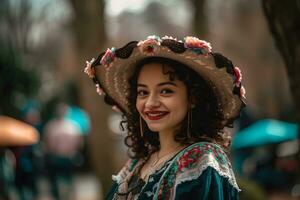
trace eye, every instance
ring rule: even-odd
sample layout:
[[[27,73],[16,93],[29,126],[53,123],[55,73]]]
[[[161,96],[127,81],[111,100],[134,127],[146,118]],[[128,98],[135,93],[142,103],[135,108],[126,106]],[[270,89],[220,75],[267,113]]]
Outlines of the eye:
[[[174,93],[173,90],[169,89],[162,89],[161,92],[161,94],[170,94]]]
[[[147,95],[149,93],[145,90],[138,90],[137,93],[138,96],[142,97]]]

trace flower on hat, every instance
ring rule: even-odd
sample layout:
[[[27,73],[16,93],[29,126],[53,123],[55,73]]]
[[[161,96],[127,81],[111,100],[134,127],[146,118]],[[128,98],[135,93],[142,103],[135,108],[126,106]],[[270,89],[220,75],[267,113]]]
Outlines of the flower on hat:
[[[106,67],[109,67],[110,65],[110,63],[112,63],[115,57],[115,48],[113,47],[110,49],[108,48],[105,53],[102,57],[100,63]]]
[[[235,81],[236,86],[238,86],[238,88],[241,84],[242,78],[242,74],[240,69],[238,68],[240,67],[234,67],[234,71]]]
[[[235,81],[235,85],[240,88],[240,97],[244,98],[245,100],[246,98],[246,91],[244,87],[243,87],[241,83],[242,79],[242,75],[241,71],[239,67],[234,67],[234,73]]]
[[[178,38],[174,38],[171,36],[164,35],[166,36],[162,37],[163,40],[173,40],[178,42],[182,42],[183,41],[176,39]]]
[[[136,45],[138,46],[140,51],[145,54],[153,54],[157,48],[161,44],[161,40],[158,36],[152,35],[153,36],[148,36],[146,40],[141,41]]]
[[[96,91],[100,96],[105,94],[105,93],[101,87],[100,86],[98,82],[95,86],[96,86]]]
[[[212,48],[210,44],[210,43],[207,42],[196,37],[188,36],[184,38],[184,46],[189,49],[197,53],[201,53],[206,54],[211,52]]]
[[[94,78],[95,76],[95,70],[92,66],[92,64],[95,60],[93,57],[91,61],[86,61],[86,66],[84,70],[84,71],[90,78]]]
[[[116,111],[114,112],[122,113],[122,111],[120,109],[117,105],[113,105],[112,108],[112,110]]]

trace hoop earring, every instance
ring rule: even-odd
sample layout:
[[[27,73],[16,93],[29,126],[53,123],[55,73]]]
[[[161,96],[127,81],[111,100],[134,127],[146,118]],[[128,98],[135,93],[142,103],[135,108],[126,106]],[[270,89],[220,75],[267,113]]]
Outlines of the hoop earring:
[[[140,133],[142,139],[144,134],[143,128],[142,119],[142,118],[140,115],[139,119],[140,127]]]
[[[188,111],[188,115],[187,130],[187,137],[190,138],[192,137],[191,128],[192,130],[192,109],[196,106],[193,104],[192,103],[189,107]]]

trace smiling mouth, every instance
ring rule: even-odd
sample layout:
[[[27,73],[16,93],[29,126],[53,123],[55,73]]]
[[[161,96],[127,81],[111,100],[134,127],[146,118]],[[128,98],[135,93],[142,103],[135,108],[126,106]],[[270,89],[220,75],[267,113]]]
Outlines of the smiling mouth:
[[[155,111],[151,112],[145,112],[146,115],[149,120],[158,120],[162,118],[168,114],[169,114],[169,112]]]

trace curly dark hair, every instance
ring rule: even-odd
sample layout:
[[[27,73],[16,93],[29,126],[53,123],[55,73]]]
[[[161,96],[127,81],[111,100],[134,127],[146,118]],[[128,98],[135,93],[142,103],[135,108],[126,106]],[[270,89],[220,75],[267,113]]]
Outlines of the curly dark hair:
[[[137,81],[140,71],[145,64],[155,63],[162,64],[163,68],[163,73],[169,75],[169,79],[172,81],[177,79],[183,82],[187,88],[189,100],[193,99],[195,106],[193,109],[189,109],[190,115],[191,116],[190,123],[188,123],[188,113],[183,121],[181,126],[174,134],[174,140],[182,144],[190,144],[201,141],[207,141],[216,142],[225,147],[226,147],[225,143],[228,143],[228,138],[225,131],[223,131],[225,126],[232,126],[233,119],[224,124],[224,117],[221,109],[218,108],[218,97],[214,94],[212,89],[208,85],[206,81],[196,72],[182,63],[167,58],[157,57],[151,57],[143,60],[138,63],[133,74],[128,80],[130,84],[128,100],[129,104],[130,114],[124,115],[121,123],[121,127],[129,132],[125,139],[125,144],[130,148],[128,153],[131,158],[144,158],[160,148],[158,133],[150,130],[143,120],[143,137],[141,136],[140,129],[140,116],[136,108],[137,88]],[[230,61],[224,57],[217,54],[214,56],[217,65],[233,65]]]

